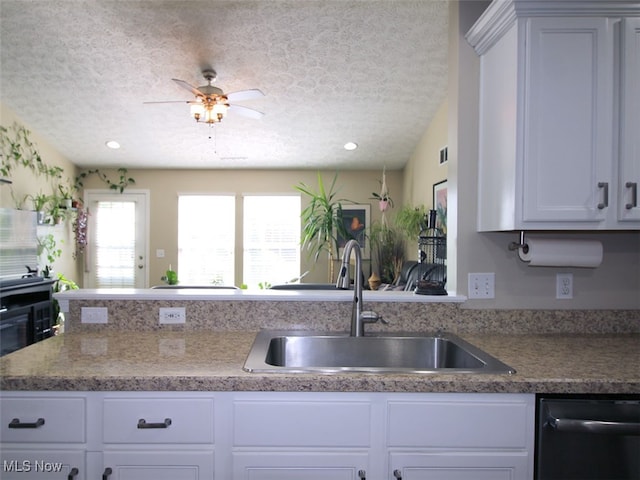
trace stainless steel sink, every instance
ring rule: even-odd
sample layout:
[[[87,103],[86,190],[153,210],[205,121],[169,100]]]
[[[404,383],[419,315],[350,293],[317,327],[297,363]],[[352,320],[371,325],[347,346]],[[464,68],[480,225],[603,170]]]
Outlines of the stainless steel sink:
[[[392,373],[456,373],[513,374],[515,370],[458,337],[447,333],[433,335],[423,334],[372,334],[362,337],[354,337],[343,334],[331,334],[314,332],[270,331],[261,331],[256,337],[243,369],[249,372],[291,373],[296,372],[336,373],[343,372]]]

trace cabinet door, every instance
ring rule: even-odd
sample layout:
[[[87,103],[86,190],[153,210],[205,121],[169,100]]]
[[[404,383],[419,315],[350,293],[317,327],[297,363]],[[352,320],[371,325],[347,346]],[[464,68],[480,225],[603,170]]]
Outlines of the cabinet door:
[[[85,451],[79,451],[3,449],[0,455],[1,468],[0,477],[4,480],[66,480],[70,479],[77,480],[84,480],[88,478],[85,466]]]
[[[527,452],[517,453],[483,452],[457,453],[402,453],[396,452],[390,454],[390,471],[388,475],[388,479],[407,480],[529,480],[530,477],[527,472]]]
[[[367,478],[368,454],[363,452],[323,452],[319,453],[301,452],[275,452],[234,452],[233,457],[233,480],[363,480]]]
[[[527,20],[524,72],[524,85],[522,162],[522,221],[527,222],[593,222],[595,227],[606,219],[608,209],[605,205],[611,201],[616,188],[613,184],[613,64],[614,40],[612,23],[608,18],[532,18]]]
[[[620,173],[619,177],[620,189],[618,204],[618,220],[624,222],[640,220],[640,206],[638,198],[638,188],[640,184],[640,103],[640,64],[640,18],[623,19],[622,61],[621,104],[621,130]]]
[[[214,478],[214,451],[175,451],[155,450],[153,451],[105,451],[103,455],[104,468],[101,473],[104,479],[113,480],[210,480]]]

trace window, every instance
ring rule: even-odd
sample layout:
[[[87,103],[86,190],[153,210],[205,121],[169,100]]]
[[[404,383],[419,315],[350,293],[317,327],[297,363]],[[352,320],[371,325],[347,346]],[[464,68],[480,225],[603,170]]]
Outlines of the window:
[[[179,195],[178,202],[178,277],[180,283],[186,285],[234,285],[235,204],[235,197],[230,195]]]
[[[250,288],[256,288],[265,283],[275,284],[288,282],[300,275],[300,225],[301,201],[300,196],[248,195],[244,197],[243,212],[243,251],[243,283]]]

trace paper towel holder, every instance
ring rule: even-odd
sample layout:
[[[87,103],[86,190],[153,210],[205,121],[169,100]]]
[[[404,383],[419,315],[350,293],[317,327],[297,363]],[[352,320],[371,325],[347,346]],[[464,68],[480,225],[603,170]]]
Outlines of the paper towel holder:
[[[529,249],[529,247],[525,240],[525,233],[524,231],[520,231],[520,233],[519,242],[511,242],[508,247],[510,251],[514,251],[517,250],[522,249],[524,253],[528,253]]]

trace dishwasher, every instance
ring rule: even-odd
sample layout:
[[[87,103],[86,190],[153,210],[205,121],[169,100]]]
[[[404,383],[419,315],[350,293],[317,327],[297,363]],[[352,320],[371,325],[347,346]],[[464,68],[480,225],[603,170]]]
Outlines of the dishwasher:
[[[640,480],[640,395],[612,396],[591,395],[579,396],[549,396],[539,395],[537,399],[536,418],[536,447],[535,480]]]

